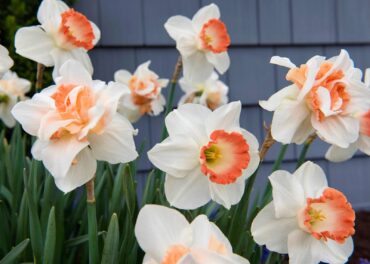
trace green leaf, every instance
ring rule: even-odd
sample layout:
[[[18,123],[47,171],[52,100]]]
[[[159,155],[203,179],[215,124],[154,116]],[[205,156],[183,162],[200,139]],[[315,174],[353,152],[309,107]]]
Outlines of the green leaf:
[[[111,218],[110,223],[108,229],[107,235],[105,239],[104,247],[103,252],[101,264],[106,264],[110,263],[112,264],[117,263],[117,259],[119,251],[119,230],[118,219],[116,214],[113,214]]]
[[[88,225],[89,245],[89,263],[92,264],[96,264],[98,263],[99,255],[98,237],[97,232],[98,232],[97,225],[96,206],[95,202],[87,202],[88,221]]]
[[[84,243],[88,241],[89,237],[88,235],[82,235],[75,238],[73,238],[69,240],[65,241],[64,245],[66,246],[64,247],[74,247]],[[106,233],[106,231],[100,231],[99,233],[98,231],[98,236],[105,235]]]
[[[6,264],[11,263],[17,259],[20,255],[26,248],[29,243],[29,239],[26,239],[20,243],[9,252],[4,258],[0,260],[0,264]]]
[[[135,212],[137,208],[136,197],[136,191],[135,184],[133,179],[132,172],[129,165],[126,165],[124,169],[123,176],[124,174],[123,185],[123,194],[124,194],[128,212],[132,220],[134,221],[135,216]]]
[[[56,240],[56,231],[55,214],[55,210],[53,206],[50,212],[47,226],[45,243],[44,248],[44,254],[43,263],[47,264],[51,264],[53,263],[55,246]]]

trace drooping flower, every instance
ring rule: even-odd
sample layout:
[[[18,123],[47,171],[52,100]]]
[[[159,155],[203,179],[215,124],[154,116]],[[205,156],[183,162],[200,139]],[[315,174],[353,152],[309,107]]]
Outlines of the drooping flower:
[[[220,106],[226,104],[228,101],[227,92],[228,94],[228,88],[223,82],[218,79],[219,77],[217,73],[213,72],[210,78],[209,78],[203,82],[192,82],[183,77],[178,81],[181,87],[185,94],[179,101],[179,105],[186,103],[195,103],[203,105],[208,107],[209,109],[214,110]]]
[[[80,61],[88,71],[92,75],[93,68],[89,57],[87,51],[93,48],[100,38],[100,32],[96,25],[90,21],[82,14],[68,7],[63,1],[57,0],[43,0],[38,10],[37,19],[41,25],[26,27],[19,29],[15,36],[15,42],[16,52],[22,56],[35,61],[49,67],[54,66],[53,77],[57,77],[61,65],[69,59],[74,59]]]
[[[239,122],[241,107],[241,102],[234,102],[220,107],[213,112],[206,107],[198,104],[186,104],[182,105],[167,116],[165,121],[169,137],[152,148],[148,153],[150,161],[157,167],[166,173],[165,192],[168,201],[175,207],[183,209],[194,209],[203,205],[212,200],[228,208],[240,201],[244,191],[245,181],[256,169],[259,163],[258,142],[255,136],[240,127]]]
[[[35,159],[40,160],[52,175],[58,188],[64,192],[68,192],[84,184],[94,177],[97,165],[95,160],[102,160],[113,164],[133,161],[138,156],[133,139],[135,131],[130,122],[124,117],[116,112],[119,98],[125,93],[120,84],[113,82],[106,84],[100,81],[93,81],[88,71],[78,61],[68,60],[60,69],[60,76],[54,80],[56,84],[49,87],[36,94],[29,100],[16,104],[12,111],[13,115],[27,133],[38,138],[32,148],[32,154]]]
[[[12,67],[14,63],[10,56],[8,51],[4,46],[0,45],[0,77]]]
[[[140,210],[135,227],[135,233],[138,243],[145,253],[143,264],[186,264],[190,263],[205,264],[249,264],[248,260],[234,254],[230,243],[221,231],[215,224],[211,223],[205,215],[199,215],[190,223],[177,210],[158,205],[146,205]]]
[[[316,56],[307,61],[307,63],[297,67],[287,58],[277,57],[272,57],[271,62],[272,63],[290,68],[286,78],[293,83],[278,92],[272,96],[266,101],[260,101],[260,106],[269,111],[274,111],[272,123],[272,135],[274,139],[284,144],[293,143],[301,144],[306,140],[308,136],[314,132],[323,140],[331,144],[344,148],[346,148],[358,139],[360,128],[360,121],[355,116],[370,109],[370,91],[361,80],[361,71],[353,66],[353,62],[346,51],[342,50],[339,56],[326,60],[325,57]]]
[[[11,115],[11,110],[18,101],[19,100],[26,100],[25,94],[30,90],[31,84],[27,79],[19,78],[16,73],[11,71],[7,71],[0,79],[0,118],[4,123],[8,127],[13,127],[16,122],[12,114]]]
[[[127,91],[120,101],[118,111],[125,116],[132,122],[136,122],[142,115],[147,114],[154,115],[154,116],[158,115],[163,111],[165,103],[165,99],[160,91],[168,85],[168,79],[159,79],[158,75],[149,69],[150,61],[148,61],[138,66],[134,74],[132,74],[128,71],[124,70],[120,70],[116,71],[114,77],[116,82],[124,84]]]
[[[356,116],[360,122],[360,128],[358,140],[350,144],[347,148],[343,148],[333,145],[329,148],[325,156],[329,160],[333,162],[340,162],[345,161],[353,157],[357,150],[359,150],[365,153],[370,156],[370,108],[364,113],[359,114]],[[365,76],[365,83],[370,90],[370,69],[367,69]]]
[[[178,15],[168,19],[164,26],[168,33],[176,42],[176,46],[182,57],[184,69],[184,76],[189,80],[196,82],[203,81],[210,77],[215,67],[219,73],[223,74],[229,68],[230,60],[227,51],[230,44],[230,38],[225,25],[220,19],[220,12],[218,7],[214,3],[202,8],[193,16],[192,20],[186,17]]]
[[[355,232],[354,227],[355,213],[343,193],[335,189],[328,187],[325,174],[319,166],[311,162],[306,162],[292,174],[282,170],[273,172],[269,178],[272,185],[273,200],[259,212],[253,221],[251,229],[254,240],[260,245],[265,245],[269,250],[284,254],[289,254],[290,264],[315,264],[320,262],[331,263],[346,263],[353,250],[353,242],[351,237]]]

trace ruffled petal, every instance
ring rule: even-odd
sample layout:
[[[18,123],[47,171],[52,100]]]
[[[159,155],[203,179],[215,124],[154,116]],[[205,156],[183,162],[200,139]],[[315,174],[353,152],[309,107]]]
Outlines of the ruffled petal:
[[[117,82],[124,83],[122,84],[128,85],[130,80],[132,76],[132,75],[129,71],[125,70],[119,70],[115,72],[114,76],[114,80]]]
[[[289,68],[296,68],[296,65],[290,61],[290,59],[286,57],[274,56],[270,58],[270,63],[273,64]]]

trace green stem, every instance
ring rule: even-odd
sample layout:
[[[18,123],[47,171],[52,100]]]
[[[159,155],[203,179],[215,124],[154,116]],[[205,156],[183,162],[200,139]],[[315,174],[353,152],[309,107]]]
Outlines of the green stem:
[[[180,55],[179,57],[175,67],[170,83],[170,88],[168,96],[167,101],[166,109],[164,117],[166,117],[172,109],[173,105],[174,96],[177,84],[182,68],[182,59]],[[163,141],[168,135],[166,127],[164,122],[161,136],[161,141]]]
[[[99,259],[98,242],[97,222],[96,215],[96,205],[94,191],[94,179],[91,179],[90,181],[86,183],[87,199],[87,204],[88,222],[88,226],[89,248],[89,263],[92,264],[97,264]]]
[[[315,133],[308,138],[304,144],[304,146],[301,152],[300,151],[299,159],[298,159],[296,168],[298,168],[304,163],[308,150],[310,147],[312,143],[315,139],[317,135]]]

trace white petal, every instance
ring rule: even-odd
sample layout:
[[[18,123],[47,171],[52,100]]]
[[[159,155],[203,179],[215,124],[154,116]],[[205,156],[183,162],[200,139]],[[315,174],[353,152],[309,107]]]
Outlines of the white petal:
[[[249,264],[249,262],[245,259],[241,257],[234,254],[226,255],[220,254],[211,250],[196,248],[195,248],[191,250],[190,254],[182,258],[181,259],[178,263],[179,264]]]
[[[166,118],[165,121],[168,132],[171,138],[178,136],[187,137],[191,137],[195,141],[201,146],[208,142],[208,138],[204,122],[211,113],[211,112],[208,108],[197,104],[185,104],[180,106],[177,110],[172,111]]]
[[[367,86],[369,86],[370,84],[370,68],[367,68],[365,72],[365,74],[364,81]]]
[[[61,13],[62,13],[70,8],[62,1],[56,0],[43,0],[40,5],[38,10],[37,17],[38,21],[42,24],[52,24],[53,27],[57,30],[59,26],[60,19]]]
[[[192,20],[197,31],[199,33],[204,24],[210,20],[211,19],[219,19],[220,17],[220,12],[218,6],[212,3],[212,4],[205,6],[198,10],[196,14],[193,16]]]
[[[352,80],[347,84],[346,88],[346,92],[348,92],[350,99],[349,103],[348,104],[345,109],[345,113],[351,114],[354,115],[368,111],[370,108],[370,87],[368,87],[363,83],[359,81],[352,81]]]
[[[327,188],[328,185],[325,173],[320,166],[310,161],[308,161],[303,164],[294,172],[292,177],[298,180],[303,188],[303,193],[304,197],[308,197],[315,198],[322,194],[323,189]]]
[[[188,18],[183,16],[177,15],[178,16],[173,16],[168,19],[164,25],[164,26],[171,38],[172,38],[176,41],[183,37],[196,35],[195,31],[194,30],[192,21]]]
[[[234,131],[240,131],[240,126],[239,122],[241,110],[241,101],[236,101],[225,105],[218,108],[209,115],[205,121],[205,125],[209,136],[214,130],[224,130],[229,132]]]
[[[94,36],[93,45],[95,46],[99,41],[101,37],[101,34],[100,30],[94,22],[90,21],[90,23],[93,29]]]
[[[314,57],[310,59],[307,63],[307,68],[306,79],[304,84],[298,96],[298,100],[301,101],[307,95],[314,85],[316,76],[320,69],[320,65],[324,60],[325,58],[321,56],[314,56]]]
[[[275,212],[276,218],[281,218],[298,216],[297,215],[303,206],[304,207],[305,202],[305,198],[303,191],[303,187],[295,176],[286,171],[278,170],[273,172],[269,177],[272,187],[272,191],[273,201],[275,208]]]
[[[119,70],[115,72],[114,76],[114,80],[117,82],[124,83],[122,84],[128,85],[130,80],[132,76],[132,75],[129,71],[125,70]]]
[[[291,62],[289,58],[286,57],[274,56],[270,58],[270,63],[273,64],[289,68],[296,68],[296,65]]]
[[[74,49],[70,51],[71,53],[72,59],[79,61],[85,68],[89,73],[92,77],[94,70],[92,64],[92,63],[88,54],[84,49]]]
[[[370,156],[370,137],[366,135],[362,135],[362,133],[359,137],[358,146],[359,149],[366,154]]]
[[[91,74],[84,66],[81,62],[71,58],[72,53],[68,52],[53,52],[53,55],[56,61],[55,69],[58,69],[58,76],[60,76],[56,81],[57,85],[64,84],[73,84],[82,85],[90,87],[92,86],[92,79]],[[57,56],[58,53],[61,56]]]
[[[189,224],[185,217],[176,210],[157,205],[145,205],[140,211],[138,215],[135,227],[135,235],[138,242],[143,251],[158,261],[162,261],[168,247],[178,244],[183,245],[186,240],[186,234],[189,229]]]
[[[176,47],[178,51],[179,51],[181,55],[183,60],[189,57],[198,51],[197,42],[196,38],[192,35],[187,35],[189,36],[183,36],[177,39]]]
[[[318,99],[320,103],[320,109],[322,113],[323,113],[325,117],[335,114],[335,112],[331,110],[332,101],[331,100],[331,96],[329,90],[323,87],[319,87],[317,90],[317,93]]]
[[[20,28],[16,33],[15,38],[15,44],[16,52],[22,56],[42,64],[48,67],[54,66],[54,61],[51,55],[51,51],[55,48],[55,44],[51,37],[44,31],[38,26],[33,26],[29,27]]]
[[[218,227],[218,226],[213,223],[209,221],[206,215],[198,215],[193,221],[190,225],[193,231],[192,247],[205,248],[209,247],[210,240],[212,237],[222,244],[226,249],[228,253],[232,253],[232,248],[230,243],[226,237]]]
[[[259,105],[266,110],[270,111],[274,111],[277,109],[284,99],[291,99],[293,100],[298,96],[299,90],[297,86],[293,84],[282,89],[276,93],[271,96],[268,100],[263,100],[259,101]]]
[[[23,129],[30,135],[36,136],[38,132],[42,118],[50,111],[54,108],[54,101],[49,97],[45,96],[41,94],[35,94],[32,99],[17,103],[12,109],[12,113],[16,120],[21,124]]]
[[[71,167],[73,162],[80,151],[88,146],[88,141],[79,141],[74,137],[63,137],[59,139],[51,141],[43,141],[38,139],[32,149],[32,154],[35,154],[35,158],[42,160],[44,165],[52,175],[55,178],[65,178],[67,174]]]
[[[317,130],[317,134],[321,137],[320,138],[330,144],[333,144],[343,148],[348,148],[349,144],[354,142],[358,139],[359,133],[359,126],[360,128],[359,120],[353,117],[349,116],[338,115],[327,117],[322,121],[317,120],[316,116],[312,114],[311,119],[312,126]]]
[[[356,141],[355,143],[351,143],[348,148],[341,148],[337,146],[334,145],[330,146],[330,147],[326,153],[325,156],[326,159],[332,162],[342,162],[348,160],[353,157],[356,152],[358,148],[357,146],[358,144]]]
[[[293,139],[298,138],[302,138],[306,135],[299,135],[298,132],[305,132],[300,129],[302,125],[306,126],[306,119],[309,118],[310,111],[307,107],[305,102],[294,101],[285,99],[275,111],[272,122],[271,130],[273,138],[277,141],[284,144],[295,143]]]
[[[55,111],[50,111],[44,115],[41,120],[39,129],[37,135],[40,139],[47,140],[49,140],[53,134],[59,130],[61,128],[65,127],[70,124],[75,120],[71,119],[62,119],[59,112]]]
[[[167,174],[165,184],[165,193],[167,199],[171,205],[181,209],[195,209],[206,204],[206,203],[210,201],[210,197],[208,179],[205,175],[202,174],[199,167],[192,171],[187,175],[181,178],[174,177]]]
[[[296,131],[296,132],[293,137],[292,140],[295,144],[299,144],[299,145],[304,143],[310,135],[312,135],[315,131],[311,123],[311,118],[308,116],[300,125]]]
[[[224,74],[228,69],[230,65],[230,60],[229,56],[227,52],[223,52],[218,54],[215,54],[211,52],[207,52],[206,55],[207,59],[216,69],[220,74]]]
[[[330,253],[326,251],[323,257],[325,256],[327,258],[323,258],[323,261],[330,263],[346,263],[353,252],[354,246],[352,237],[348,237],[343,244],[340,244],[335,241],[329,239],[326,243],[327,246]]]
[[[161,143],[155,145],[148,153],[149,160],[158,168],[163,171],[175,177],[183,177],[186,175],[196,167],[199,166],[199,158],[200,152],[199,148],[196,143],[190,138],[175,137],[177,138],[168,138]]]
[[[250,158],[248,166],[243,172],[245,179],[246,179],[254,173],[258,167],[260,163],[259,146],[259,144],[256,137],[251,133],[246,130],[242,129],[242,133],[247,142],[249,146],[249,152]]]
[[[0,73],[3,73],[7,71],[12,67],[14,63],[12,59],[10,58],[8,50],[4,47],[4,46],[0,45]]]
[[[66,193],[71,191],[83,185],[89,181],[89,180],[93,179],[96,171],[97,165],[96,161],[93,156],[89,148],[85,148],[75,157],[76,164],[72,165],[69,170],[67,174],[64,178],[55,178],[55,183],[57,187],[61,190]]]
[[[296,217],[287,218],[283,218],[277,219],[275,216],[275,211],[273,201],[264,207],[257,215],[254,219],[251,226],[251,231],[253,238],[257,244],[261,245],[265,245],[270,251],[274,251],[279,253],[284,254],[288,253],[288,234],[298,228],[298,223]]]
[[[193,82],[201,82],[209,78],[211,75],[213,71],[213,65],[207,60],[206,56],[202,51],[201,53],[200,51],[195,53],[190,56],[182,58],[183,62],[184,73],[184,77],[188,79]]]
[[[11,110],[14,104],[15,104],[15,99],[13,102],[9,102],[5,104],[0,104],[0,118],[4,123],[7,127],[11,128],[15,126],[16,122],[16,121],[11,113]]]
[[[97,160],[101,160],[106,161],[112,164],[121,163],[126,163],[131,161],[137,158],[138,154],[136,151],[135,143],[133,137],[134,133],[134,129],[131,124],[127,119],[120,115],[116,114],[111,121],[107,126],[102,134],[98,134],[92,133],[88,136],[88,141],[90,142],[91,150],[93,155]]]
[[[210,191],[211,199],[216,202],[222,205],[227,209],[230,209],[231,206],[238,203],[241,199],[243,195],[245,187],[245,180],[243,177],[239,177],[236,182],[229,184],[219,184],[211,182],[209,183],[210,185]]]

